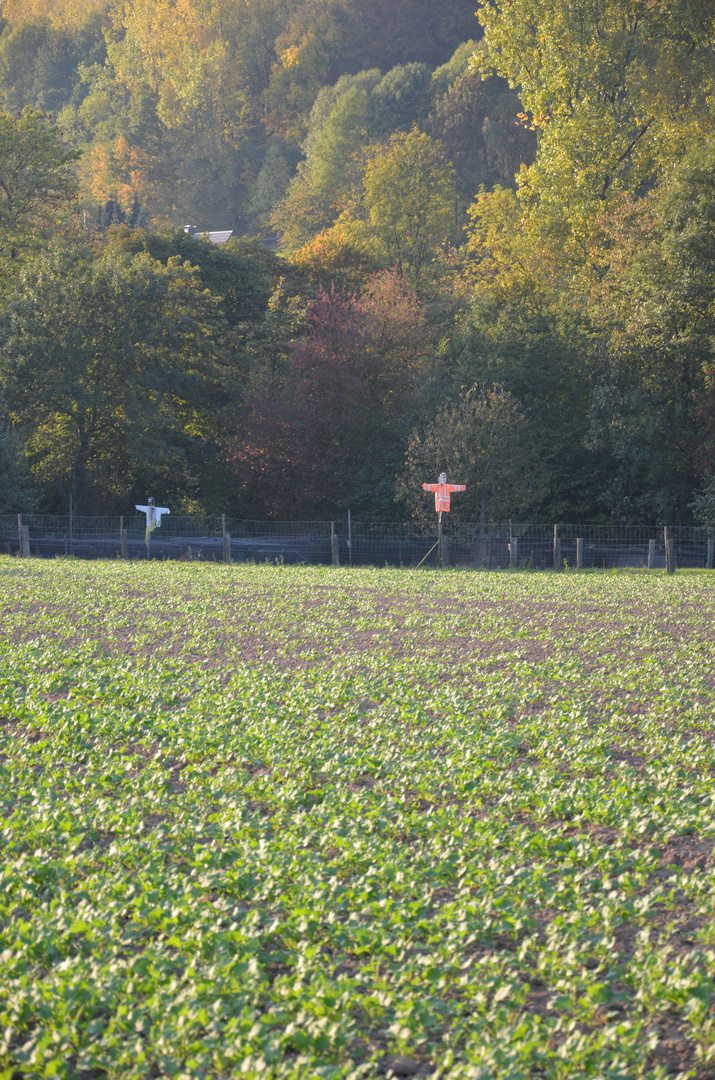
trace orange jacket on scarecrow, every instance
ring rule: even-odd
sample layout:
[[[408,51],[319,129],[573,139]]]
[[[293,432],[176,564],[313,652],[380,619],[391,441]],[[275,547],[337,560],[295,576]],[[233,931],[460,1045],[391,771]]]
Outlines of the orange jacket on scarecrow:
[[[437,513],[450,512],[450,497],[452,493],[466,491],[466,485],[458,485],[446,483],[446,474],[441,474],[438,484],[423,484],[422,486],[424,491],[434,492],[435,496],[435,509]]]

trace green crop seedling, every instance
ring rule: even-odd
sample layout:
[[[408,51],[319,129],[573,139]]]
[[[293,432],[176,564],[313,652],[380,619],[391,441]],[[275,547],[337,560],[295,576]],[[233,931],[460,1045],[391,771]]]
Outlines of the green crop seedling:
[[[0,1078],[132,1079],[157,1077],[303,1080],[417,1075],[470,1080],[715,1077],[714,645],[715,582],[707,573],[483,574],[149,563],[24,562],[0,559],[3,621],[1,640]]]

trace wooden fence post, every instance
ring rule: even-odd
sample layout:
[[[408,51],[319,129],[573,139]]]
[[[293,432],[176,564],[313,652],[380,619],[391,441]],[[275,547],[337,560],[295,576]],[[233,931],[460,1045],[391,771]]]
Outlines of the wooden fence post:
[[[706,569],[713,569],[713,539],[708,537],[707,544],[706,565]]]
[[[558,525],[554,525],[553,544],[553,566],[555,571],[559,571],[562,567],[561,562],[561,544],[558,532]]]
[[[351,518],[351,512],[348,508],[347,515],[348,539],[347,541],[349,564],[352,565],[352,541]]]
[[[576,538],[576,568],[578,572],[583,569],[583,538]]]
[[[124,516],[120,516],[120,556],[123,560],[127,560],[128,556],[127,533],[124,527]]]
[[[518,565],[518,538],[512,535],[510,542],[510,568],[516,568]]]
[[[335,532],[335,522],[331,520],[331,546],[332,562],[334,567],[339,568],[340,564],[339,557],[339,553],[338,538]]]
[[[26,558],[30,558],[30,549],[29,526],[23,525],[22,520],[22,514],[17,514],[18,528],[18,551],[19,557]]]
[[[223,554],[223,560],[224,564],[231,564],[231,549],[230,544],[231,538],[229,533],[227,532],[226,527],[225,514],[222,514],[222,532]]]
[[[666,566],[666,570],[667,574],[674,574],[676,570],[676,561],[675,544],[674,540],[670,539],[668,533],[668,529],[667,525],[664,529],[664,539]]]
[[[655,565],[656,547],[656,543],[654,539],[648,540],[648,545],[647,568],[650,570],[654,569]]]

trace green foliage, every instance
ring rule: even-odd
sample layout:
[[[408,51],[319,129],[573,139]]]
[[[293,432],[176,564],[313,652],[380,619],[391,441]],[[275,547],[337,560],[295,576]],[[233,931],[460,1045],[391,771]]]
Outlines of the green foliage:
[[[699,524],[708,530],[708,534],[712,537],[715,536],[715,477],[711,476],[697,495],[694,501],[694,515]]]
[[[693,140],[711,128],[715,64],[710,43],[714,23],[711,5],[680,0],[665,5],[645,0],[579,0],[575,3],[547,0],[515,0],[500,7],[483,4],[479,10],[488,48],[475,55],[475,63],[484,73],[498,72],[517,90],[533,125],[540,131],[538,160],[520,176],[524,199],[533,201],[546,233],[566,227],[578,245],[588,243],[589,219],[599,205],[622,192],[634,192],[654,182],[662,168],[678,158]]]
[[[276,207],[271,221],[281,232],[284,245],[294,250],[312,240],[316,234],[331,227],[341,213],[361,201],[364,166],[364,151],[368,145],[397,131],[408,131],[418,121],[426,118],[432,98],[433,86],[429,70],[425,65],[413,64],[395,67],[383,77],[377,68],[341,77],[334,85],[321,88],[312,107],[303,149],[305,156],[283,202]]]
[[[482,39],[481,43],[471,39],[462,43],[446,63],[439,66],[433,73],[434,95],[436,99],[445,95],[456,81],[467,74],[473,61],[474,54],[484,48],[485,43]]]
[[[457,78],[437,102],[428,126],[429,133],[440,142],[455,171],[456,186],[463,208],[469,207],[481,187],[491,189],[498,186],[515,187],[517,175],[522,165],[532,165],[536,148],[535,133],[516,120],[521,108],[519,99],[504,80],[494,77],[485,81],[478,72],[468,73]]]
[[[711,138],[689,151],[673,171],[658,207],[658,214],[662,230],[660,255],[663,271],[660,279],[668,290],[666,295],[671,333],[675,333],[674,315],[677,310],[678,335],[698,339],[702,358],[707,354],[710,341],[715,334],[715,314],[712,301],[715,294],[715,138]]]
[[[248,238],[232,238],[224,244],[216,245],[205,238],[196,239],[182,230],[163,229],[153,232],[136,228],[119,227],[111,230],[107,238],[107,251],[112,252],[123,252],[135,255],[144,252],[165,265],[178,258],[196,268],[201,285],[219,300],[221,311],[232,328],[244,323],[260,321],[263,317],[280,268],[279,260],[259,241]]]
[[[428,518],[434,513],[421,488],[423,482],[433,483],[441,472],[446,472],[450,482],[466,484],[468,490],[456,497],[452,518],[470,522],[484,520],[499,521],[508,519],[511,514],[529,515],[542,502],[545,494],[545,477],[535,438],[528,421],[510,393],[499,386],[484,394],[474,387],[461,395],[458,403],[445,405],[424,432],[414,431],[409,440],[405,472],[398,486],[398,497],[407,505],[413,516]]]
[[[474,35],[477,29],[471,0],[455,0],[444,9],[430,0],[329,0],[317,8],[300,5],[292,14],[286,31],[275,42],[277,57],[265,97],[269,107],[269,123],[273,132],[297,141],[304,136],[306,119],[321,87],[334,83],[342,74],[374,68],[385,71],[404,64],[423,64],[432,69],[445,61],[464,40]]]
[[[0,36],[0,96],[3,106],[11,113],[15,114],[29,107],[57,117],[61,110],[82,92],[80,64],[102,64],[106,56],[101,17],[96,13],[81,27],[71,30],[26,22],[13,26],[6,26]]]
[[[0,873],[0,1069],[69,1080],[85,1073],[136,1080],[158,1075],[210,1080],[241,1074],[251,1080],[383,1075],[400,1057],[454,1080],[589,1080],[702,1075],[713,1061],[713,831],[710,652],[703,646],[714,618],[710,577],[698,574],[485,574],[151,564],[34,562],[0,559],[4,632],[0,640],[2,869]]]
[[[295,155],[289,155],[278,144],[273,144],[268,147],[265,159],[253,185],[249,210],[251,216],[263,229],[269,225],[272,210],[285,196],[293,171],[291,164],[295,165]]]
[[[373,69],[354,76],[344,76],[331,91],[316,102],[315,118],[311,113],[311,123],[305,145],[306,159],[299,175],[305,177],[318,201],[333,210],[325,224],[330,224],[336,215],[335,211],[350,193],[350,182],[360,180],[360,163],[357,156],[369,139],[372,125],[372,108],[371,93],[381,81],[379,71]]]
[[[413,125],[422,123],[427,117],[432,100],[434,86],[429,68],[425,64],[412,63],[398,66],[388,71],[374,89],[372,97],[373,113],[372,130],[376,136],[384,136],[399,131],[409,131]]]
[[[226,403],[226,392],[236,378],[219,349],[226,327],[217,308],[218,301],[202,288],[195,271],[178,257],[170,258],[165,266],[143,253],[134,256],[112,251],[95,261],[86,252],[57,247],[29,267],[1,319],[0,389],[12,419],[22,430],[36,480],[49,493],[73,492],[78,510],[131,500],[134,490],[159,479],[169,491],[191,486],[191,440],[200,434],[206,442],[217,429],[216,411]]]
[[[41,231],[58,224],[58,219],[68,207],[77,191],[73,164],[80,155],[64,144],[58,129],[41,114],[27,107],[16,117],[0,111],[0,227],[3,239],[2,259],[7,274],[7,260],[16,258],[21,250],[37,248]]]
[[[628,210],[614,264],[597,297],[608,332],[609,363],[602,373],[593,402],[593,444],[610,450],[615,461],[611,507],[648,506],[650,516],[662,521],[686,518],[700,477],[711,475],[715,459],[715,397],[713,393],[712,339],[715,332],[711,302],[715,291],[715,252],[711,238],[715,217],[715,146],[712,139],[693,148],[671,172],[659,191]]]
[[[36,510],[37,499],[33,496],[29,473],[24,460],[22,442],[13,435],[9,425],[0,429],[0,514],[23,513]]]
[[[499,9],[482,5],[480,12],[487,47],[474,56],[477,64],[488,70],[497,67],[521,93],[523,102],[537,125],[546,128],[550,123],[599,115],[609,130],[613,122],[643,113],[629,140],[619,125],[626,146],[639,141],[640,125],[648,121],[645,106],[664,105],[662,123],[673,122],[666,106],[697,90],[698,96],[688,104],[691,109],[702,110],[713,70],[706,37],[712,26],[713,12],[705,0],[655,5],[638,0],[633,3],[616,0],[596,4],[593,0],[579,0],[574,4],[547,4],[539,0],[513,0]],[[668,64],[671,80],[646,86],[648,72],[664,70]],[[623,160],[625,170],[634,164]]]
[[[419,281],[425,266],[454,230],[454,179],[452,167],[444,161],[439,144],[415,128],[410,133],[393,135],[386,146],[375,147],[369,154],[364,175],[364,203],[369,227],[384,251],[389,262],[415,282]]]

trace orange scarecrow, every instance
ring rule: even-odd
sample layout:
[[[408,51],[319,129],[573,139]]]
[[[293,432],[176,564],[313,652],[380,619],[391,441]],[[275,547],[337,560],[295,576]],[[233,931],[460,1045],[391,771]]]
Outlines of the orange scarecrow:
[[[466,491],[466,485],[462,485],[448,484],[446,475],[443,471],[439,476],[437,484],[422,484],[423,490],[435,493],[435,509],[439,516],[440,525],[444,519],[443,514],[450,511],[450,497],[452,493],[461,492]]]

